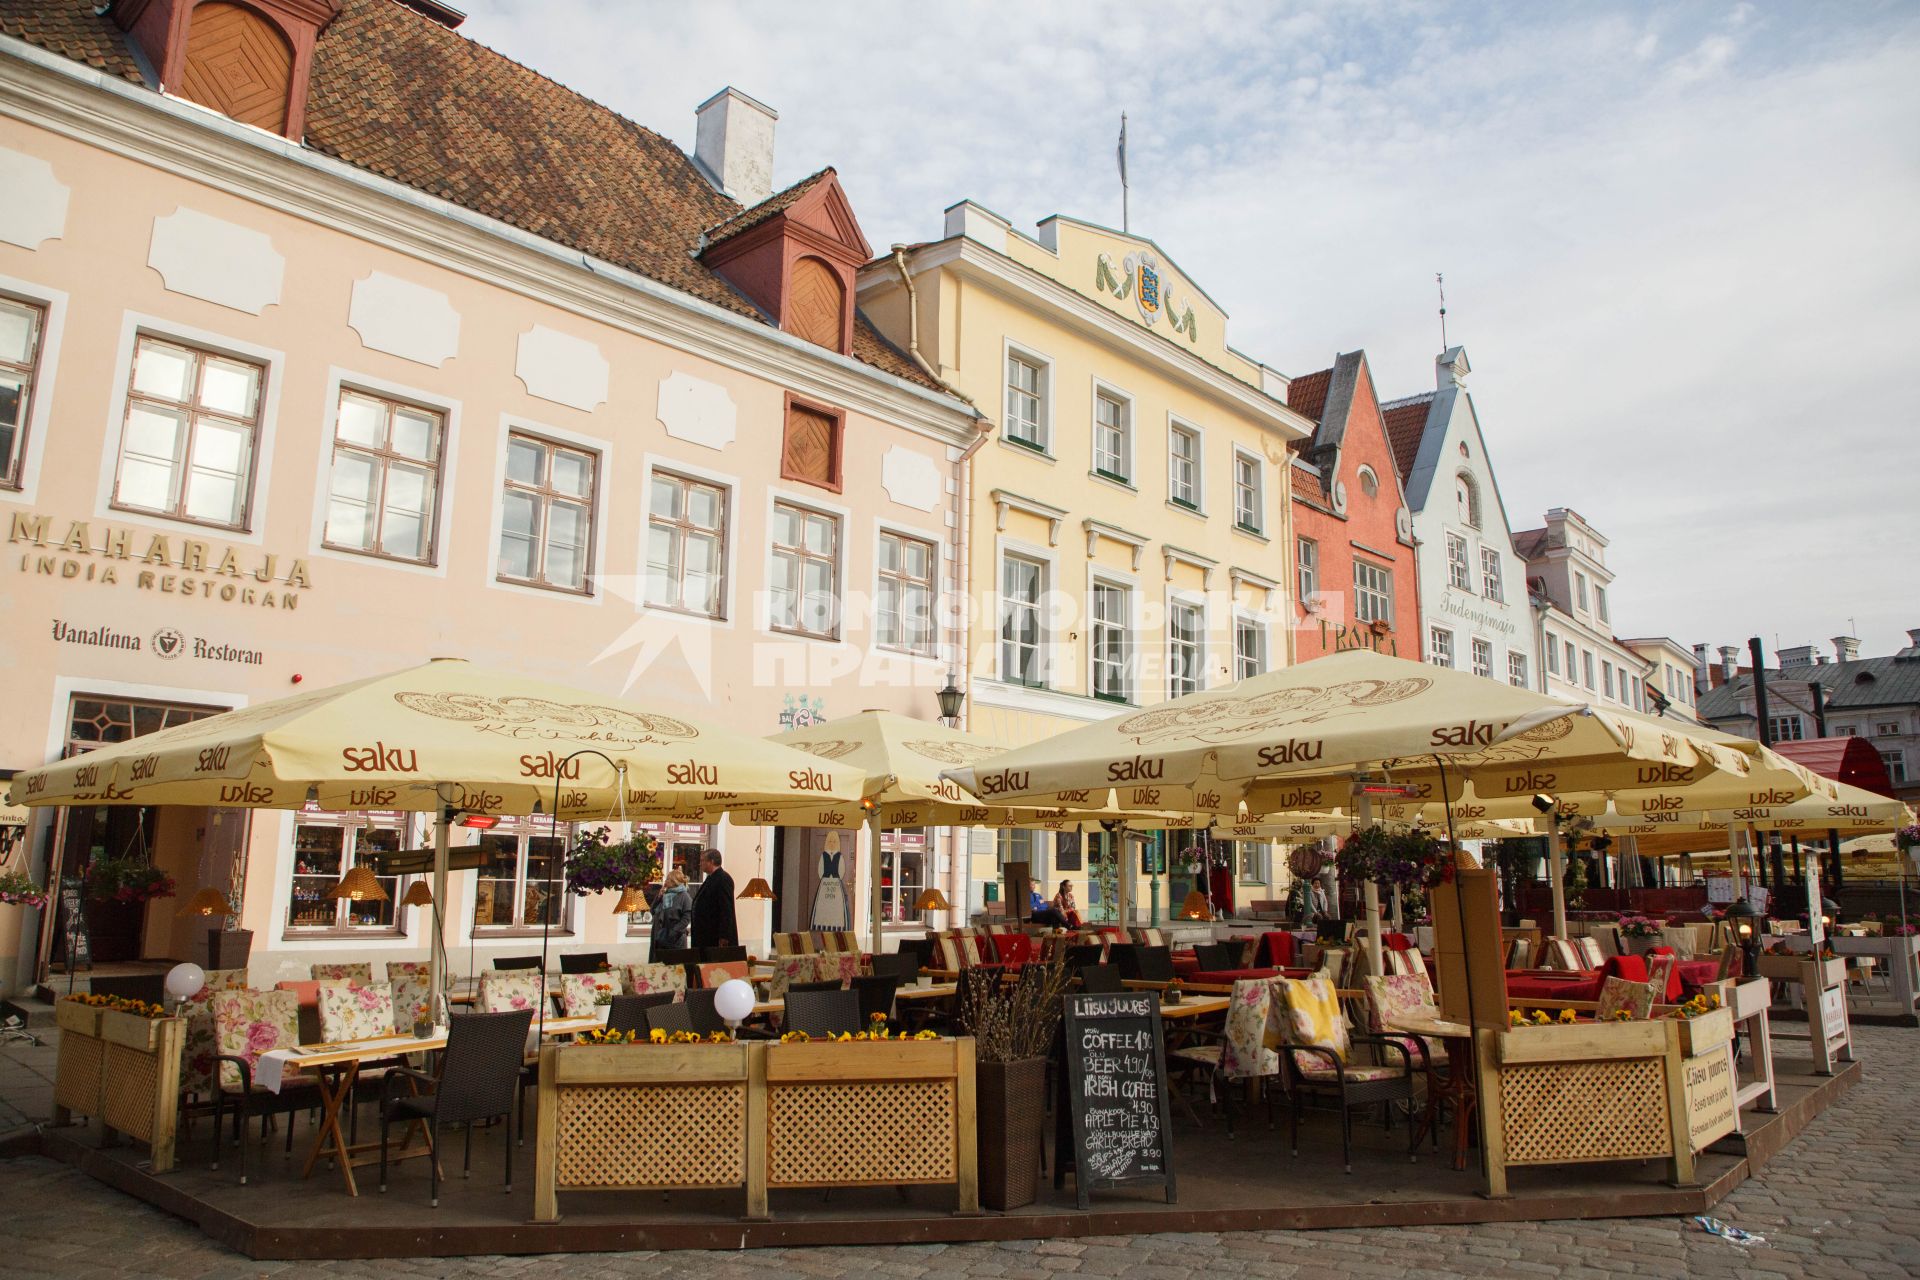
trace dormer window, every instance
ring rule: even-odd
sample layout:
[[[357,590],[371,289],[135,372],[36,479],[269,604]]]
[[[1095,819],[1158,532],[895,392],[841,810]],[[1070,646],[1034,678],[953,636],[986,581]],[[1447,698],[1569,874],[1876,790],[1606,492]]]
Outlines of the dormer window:
[[[340,0],[248,0],[245,4],[221,0],[168,4],[130,0],[112,7],[112,18],[131,35],[154,68],[162,87],[240,122],[297,140],[303,136],[312,56],[318,36],[340,11]]]
[[[833,169],[827,169],[744,210],[707,231],[702,261],[728,279],[786,333],[844,355],[851,353],[854,320],[855,272],[872,256]]]

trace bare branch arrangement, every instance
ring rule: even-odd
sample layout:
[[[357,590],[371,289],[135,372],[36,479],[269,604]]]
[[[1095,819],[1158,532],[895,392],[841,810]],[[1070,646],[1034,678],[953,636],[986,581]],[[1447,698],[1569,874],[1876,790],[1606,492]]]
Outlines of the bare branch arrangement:
[[[961,1024],[975,1040],[976,1061],[988,1063],[1005,1063],[1048,1056],[1062,1011],[1062,999],[1073,978],[1066,965],[1064,949],[1047,959],[1030,961],[1019,980],[1009,985],[993,981],[970,988],[959,1011]]]

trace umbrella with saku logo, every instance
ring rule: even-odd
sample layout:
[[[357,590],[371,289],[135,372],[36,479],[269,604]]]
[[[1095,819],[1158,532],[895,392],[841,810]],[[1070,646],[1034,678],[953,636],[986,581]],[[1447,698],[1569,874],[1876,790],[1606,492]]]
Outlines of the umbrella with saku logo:
[[[400,809],[436,814],[434,901],[445,902],[449,822],[457,813],[550,814],[556,822],[615,816],[713,818],[731,804],[859,801],[864,775],[850,763],[820,760],[747,733],[717,727],[611,696],[445,658],[424,665],[226,712],[16,774],[10,787],[13,802],[30,806],[124,804],[339,810]],[[442,958],[434,947],[434,991],[439,992]]]

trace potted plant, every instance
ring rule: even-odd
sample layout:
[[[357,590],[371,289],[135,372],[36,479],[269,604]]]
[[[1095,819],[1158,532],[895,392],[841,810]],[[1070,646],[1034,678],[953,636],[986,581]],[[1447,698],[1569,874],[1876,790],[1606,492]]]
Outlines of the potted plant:
[[[97,961],[118,961],[138,959],[147,902],[174,895],[175,883],[171,876],[142,857],[128,855],[94,858],[83,873],[83,891],[87,900],[86,913],[91,936],[93,958]]]
[[[1642,915],[1632,914],[1622,914],[1618,920],[1617,928],[1624,947],[1628,953],[1638,955],[1643,954],[1660,940],[1662,933],[1662,921]]]
[[[974,987],[959,1011],[960,1023],[975,1040],[979,1186],[982,1205],[1001,1211],[1030,1204],[1037,1198],[1046,1104],[1047,1063],[1062,1010],[1062,998],[1071,982],[1062,951],[1044,964],[1041,982],[1023,981],[1004,987],[997,983]]]
[[[623,840],[613,841],[609,827],[603,825],[582,831],[576,836],[564,859],[564,871],[568,889],[575,894],[584,895],[611,890],[617,891],[646,883],[660,874],[661,866],[654,837],[637,829]]]

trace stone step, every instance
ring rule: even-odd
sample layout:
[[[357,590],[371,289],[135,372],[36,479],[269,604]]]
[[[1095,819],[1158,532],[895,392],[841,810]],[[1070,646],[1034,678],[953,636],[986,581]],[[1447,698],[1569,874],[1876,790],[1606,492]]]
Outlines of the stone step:
[[[24,1017],[27,1029],[37,1031],[55,1028],[56,1024],[54,1005],[49,1001],[37,998],[20,997],[0,1002],[0,1023],[17,1013]]]

